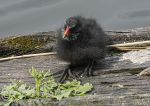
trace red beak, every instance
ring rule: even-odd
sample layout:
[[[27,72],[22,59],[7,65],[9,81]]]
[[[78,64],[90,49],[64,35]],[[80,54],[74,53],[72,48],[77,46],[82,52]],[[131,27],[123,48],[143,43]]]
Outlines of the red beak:
[[[65,29],[63,38],[66,38],[69,34],[70,36],[70,32],[71,32],[69,27],[67,25],[66,31]]]

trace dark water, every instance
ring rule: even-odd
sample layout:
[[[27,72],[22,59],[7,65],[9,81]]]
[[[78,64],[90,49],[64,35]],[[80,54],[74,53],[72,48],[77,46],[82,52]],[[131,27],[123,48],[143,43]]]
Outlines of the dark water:
[[[73,15],[80,14],[89,17],[95,17],[104,29],[105,30],[116,30],[133,28],[138,27],[150,26],[150,0],[0,0],[0,37],[6,37],[10,35],[35,32],[44,31],[54,30],[63,24],[65,18]]]

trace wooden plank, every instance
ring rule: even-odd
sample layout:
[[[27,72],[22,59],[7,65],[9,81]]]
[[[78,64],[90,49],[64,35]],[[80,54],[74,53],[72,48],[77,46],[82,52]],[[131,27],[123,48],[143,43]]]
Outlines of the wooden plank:
[[[150,87],[149,85],[150,83],[148,79],[141,79],[137,74],[145,68],[149,67],[150,65],[150,61],[144,61],[146,62],[140,64],[134,63],[130,60],[122,60],[122,56],[124,55],[117,55],[119,56],[115,56],[107,57],[96,65],[94,74],[97,75],[92,77],[83,78],[79,79],[84,83],[88,82],[93,84],[95,89],[91,92],[85,97],[79,97],[64,99],[61,101],[51,101],[48,99],[38,99],[23,101],[20,102],[21,105],[27,105],[27,106],[35,104],[38,106],[42,105],[40,104],[47,105],[72,106],[82,105],[83,106],[89,106],[93,105],[97,106],[102,105],[106,106],[107,105],[117,105],[119,106],[124,104],[125,105],[149,105],[150,101]],[[0,67],[0,87],[10,83],[10,79],[20,79],[31,85],[35,84],[33,79],[30,75],[28,70],[33,66],[38,69],[41,70],[49,70],[53,73],[59,72],[61,70],[65,68],[66,64],[62,64],[63,62],[57,59],[58,58],[54,55],[47,55],[43,56],[39,56],[27,58],[15,59],[7,61],[1,62]],[[139,51],[138,51],[136,52],[143,53]],[[144,55],[146,56],[150,56],[150,55]],[[81,71],[79,69],[74,69]],[[129,53],[128,53],[129,56],[131,54]],[[59,76],[58,78],[55,80],[58,80]],[[131,53],[133,56],[134,54]]]

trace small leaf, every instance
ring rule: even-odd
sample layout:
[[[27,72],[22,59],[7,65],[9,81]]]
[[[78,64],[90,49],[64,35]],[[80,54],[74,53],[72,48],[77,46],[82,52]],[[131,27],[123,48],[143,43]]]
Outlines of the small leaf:
[[[76,94],[74,95],[82,95],[89,91],[91,91],[93,87],[92,84],[87,83],[82,86],[79,86],[76,90]]]
[[[72,91],[66,90],[62,90],[59,94],[55,95],[52,95],[52,97],[58,99],[56,100],[60,100],[65,97],[66,97],[66,98],[70,96],[71,92]]]

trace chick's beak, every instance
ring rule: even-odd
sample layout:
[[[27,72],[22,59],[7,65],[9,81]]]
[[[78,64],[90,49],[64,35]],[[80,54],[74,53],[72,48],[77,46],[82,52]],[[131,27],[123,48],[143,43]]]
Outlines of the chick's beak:
[[[64,32],[64,34],[63,38],[65,38],[70,35],[71,32],[69,27],[67,26]]]

